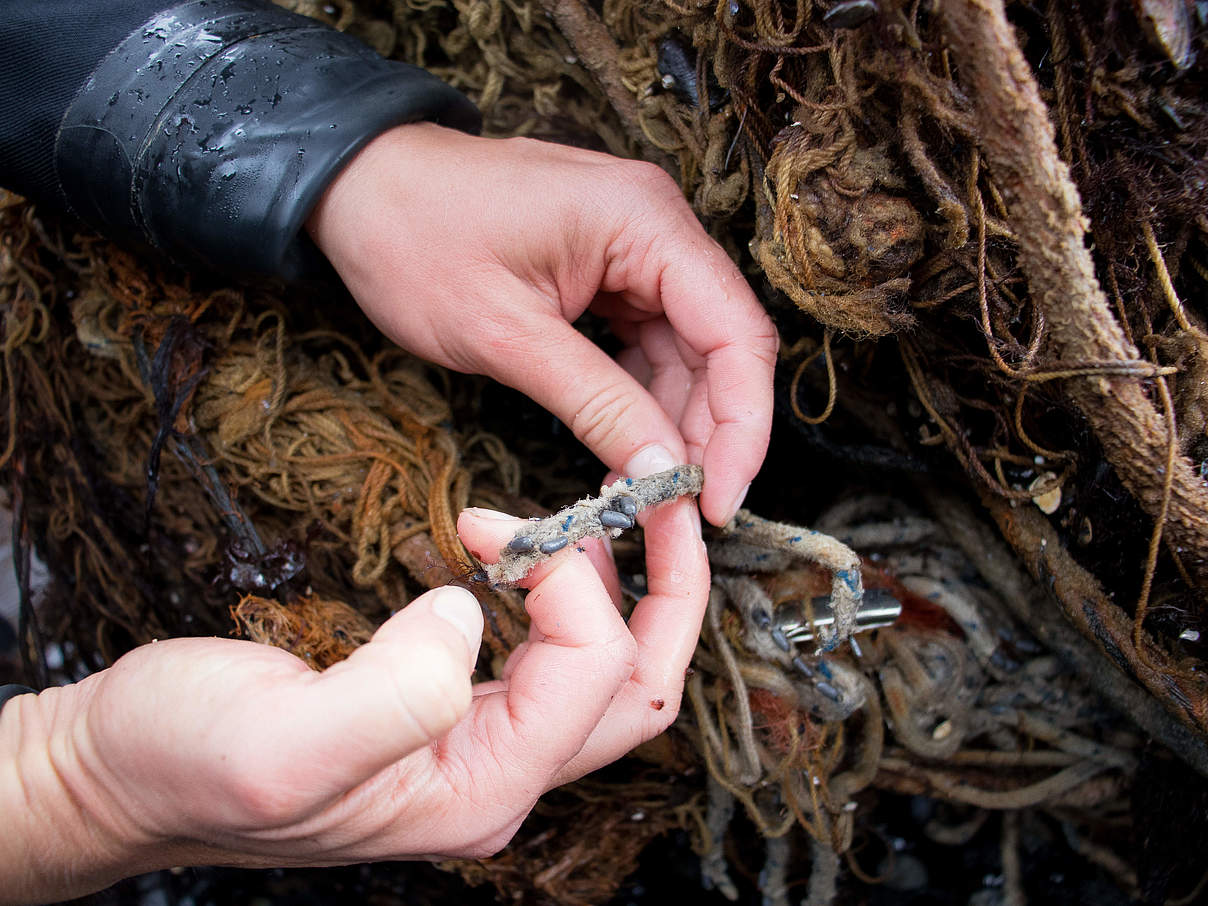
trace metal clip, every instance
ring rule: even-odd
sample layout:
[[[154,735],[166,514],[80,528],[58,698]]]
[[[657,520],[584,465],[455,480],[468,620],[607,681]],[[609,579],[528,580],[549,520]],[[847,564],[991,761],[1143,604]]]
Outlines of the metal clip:
[[[816,629],[832,627],[835,619],[829,595],[814,597],[808,604],[800,600],[786,602],[777,607],[773,619],[773,626],[780,629],[788,639],[794,642],[808,642],[815,639]],[[883,589],[867,589],[864,594],[856,619],[855,632],[861,632],[892,625],[901,613],[902,605],[891,593]]]

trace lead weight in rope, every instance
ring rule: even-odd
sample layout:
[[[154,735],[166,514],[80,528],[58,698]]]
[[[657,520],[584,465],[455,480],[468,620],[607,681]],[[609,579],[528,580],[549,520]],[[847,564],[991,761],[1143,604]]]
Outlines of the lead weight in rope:
[[[599,521],[604,527],[609,528],[627,529],[633,527],[634,521],[632,517],[613,509],[606,509],[599,512]]]
[[[802,674],[805,678],[810,679],[815,675],[813,670],[809,666],[801,655],[797,655],[792,659],[792,664],[797,671]]]
[[[632,496],[622,494],[615,497],[611,504],[614,509],[632,519],[636,517],[639,508],[636,500]]]
[[[539,545],[539,549],[542,554],[550,555],[564,548],[568,543],[567,537],[563,536],[544,541]]]
[[[510,540],[507,545],[507,551],[514,553],[528,553],[535,549],[536,545],[534,540],[531,536],[523,535],[519,535]]]
[[[842,702],[842,695],[834,686],[824,681],[816,683],[815,687],[820,694],[829,699],[836,704]]]
[[[779,627],[773,627],[771,630],[771,637],[775,644],[783,651],[787,654],[791,649],[791,645],[783,630]]]

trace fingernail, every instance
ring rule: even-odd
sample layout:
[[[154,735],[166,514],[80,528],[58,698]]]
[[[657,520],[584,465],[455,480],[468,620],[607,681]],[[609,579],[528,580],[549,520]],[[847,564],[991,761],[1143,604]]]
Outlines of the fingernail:
[[[446,586],[432,591],[432,611],[436,616],[455,627],[464,637],[468,645],[471,667],[476,660],[481,642],[483,621],[480,606],[472,593],[456,586]]]
[[[693,506],[689,517],[690,525],[693,535],[698,540],[702,540],[702,533],[701,518],[698,510]]]
[[[468,507],[464,512],[474,517],[494,521],[500,521],[513,520],[516,518],[510,514],[486,508],[476,507]]]
[[[668,449],[659,444],[653,444],[643,448],[636,453],[626,462],[624,471],[628,477],[637,478],[643,478],[675,467],[677,463]]]
[[[733,519],[737,512],[742,506],[749,491],[751,484],[749,481],[737,494],[728,511],[729,515],[726,521],[727,522]]]

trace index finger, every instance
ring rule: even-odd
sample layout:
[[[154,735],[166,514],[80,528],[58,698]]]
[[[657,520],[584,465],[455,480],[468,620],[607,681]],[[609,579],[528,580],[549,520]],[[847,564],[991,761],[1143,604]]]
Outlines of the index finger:
[[[512,771],[524,767],[526,776],[541,783],[550,778],[580,749],[618,690],[628,680],[634,668],[635,644],[605,584],[590,559],[567,550],[538,565],[523,582],[530,588],[524,604],[536,631],[522,650],[514,652],[505,671],[504,694],[483,696],[475,701],[472,721],[491,743],[493,750],[513,757]],[[459,517],[458,530],[469,548],[483,551],[483,561],[491,561],[524,520],[485,519],[483,510],[466,510]]]

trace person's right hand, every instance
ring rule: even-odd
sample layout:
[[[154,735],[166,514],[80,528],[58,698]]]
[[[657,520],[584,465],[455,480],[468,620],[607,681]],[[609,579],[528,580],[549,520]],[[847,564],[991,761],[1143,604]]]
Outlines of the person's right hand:
[[[225,638],[172,639],[142,646],[78,684],[11,699],[0,716],[0,812],[7,822],[0,840],[0,903],[57,900],[96,889],[132,873],[175,865],[327,865],[377,859],[485,857],[505,845],[542,792],[606,763],[666,727],[677,713],[682,684],[708,595],[708,567],[702,541],[672,544],[656,540],[689,537],[699,523],[692,502],[680,501],[654,513],[650,556],[669,579],[644,599],[626,627],[616,607],[616,574],[603,544],[588,540],[586,556],[568,549],[539,567],[527,578],[531,636],[508,660],[502,680],[471,689],[470,678],[481,638],[482,616],[474,597],[454,586],[426,593],[390,619],[350,658],[319,674],[282,649]],[[523,522],[503,515],[467,510],[458,523],[464,542],[489,558]]]

